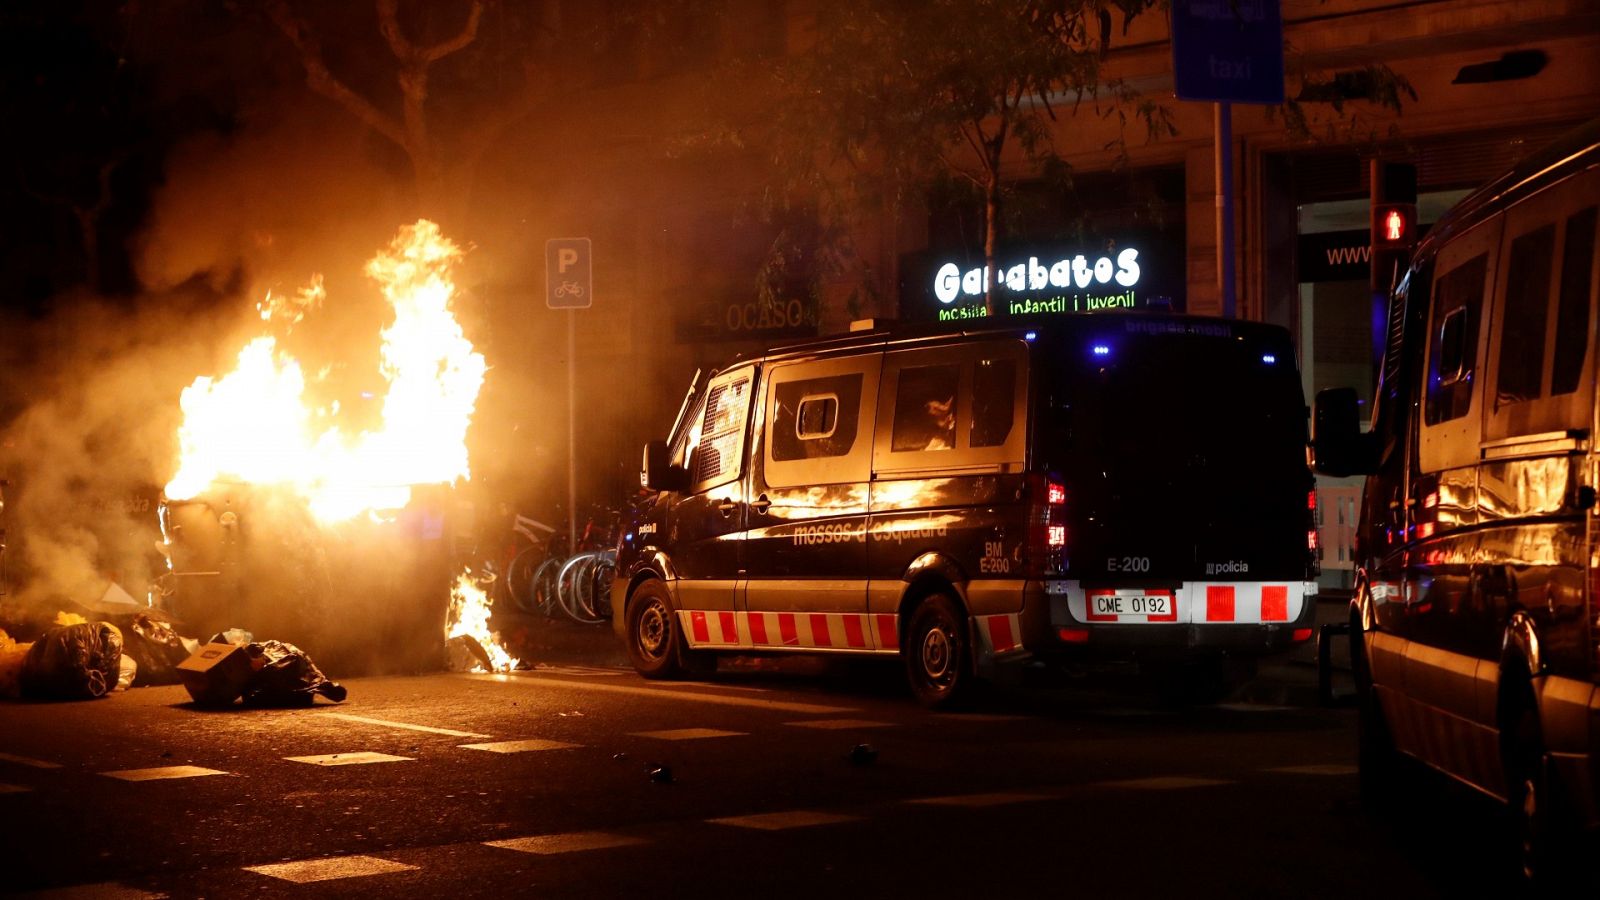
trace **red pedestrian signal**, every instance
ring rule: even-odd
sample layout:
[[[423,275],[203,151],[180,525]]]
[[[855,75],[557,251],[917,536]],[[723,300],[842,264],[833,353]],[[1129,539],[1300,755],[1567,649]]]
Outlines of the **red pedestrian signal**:
[[[1411,204],[1378,204],[1373,206],[1373,221],[1372,240],[1375,248],[1410,248],[1414,243],[1415,206]]]

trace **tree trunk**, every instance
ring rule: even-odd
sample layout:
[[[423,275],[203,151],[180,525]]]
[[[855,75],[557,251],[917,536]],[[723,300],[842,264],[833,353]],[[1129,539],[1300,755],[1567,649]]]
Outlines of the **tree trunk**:
[[[987,316],[993,316],[997,313],[993,289],[1001,274],[997,271],[997,237],[1000,202],[1000,186],[998,173],[994,171],[985,181],[985,227],[984,231],[985,277],[985,307]]]

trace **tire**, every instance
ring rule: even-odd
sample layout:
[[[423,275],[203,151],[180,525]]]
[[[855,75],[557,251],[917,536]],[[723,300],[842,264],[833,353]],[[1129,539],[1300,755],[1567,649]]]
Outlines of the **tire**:
[[[592,593],[590,575],[598,560],[596,553],[585,553],[572,558],[563,566],[558,576],[558,596],[562,607],[569,618],[580,624],[592,625],[604,623],[605,619],[595,615],[589,607],[589,598],[585,595]]]
[[[535,587],[535,575],[540,561],[540,555],[536,548],[529,547],[522,550],[513,558],[505,573],[505,589],[516,607],[526,613],[536,612],[538,608]]]
[[[561,563],[557,557],[549,557],[542,562],[535,572],[533,581],[534,607],[548,618],[557,617],[560,608],[557,597],[558,591],[558,575]]]
[[[1509,817],[1516,868],[1523,884],[1538,896],[1562,886],[1575,887],[1580,881],[1594,877],[1572,865],[1580,857],[1576,833],[1568,828],[1559,806],[1560,792],[1542,737],[1542,730],[1534,699],[1530,696],[1515,701],[1517,705],[1502,735],[1502,758],[1505,768]]]
[[[685,671],[682,660],[682,637],[665,582],[653,578],[641,583],[634,591],[627,605],[625,634],[627,655],[638,673],[648,679],[669,679],[681,677]]]
[[[936,593],[923,598],[911,618],[901,652],[909,686],[918,702],[930,709],[950,708],[959,704],[970,692],[975,676],[972,670],[971,648],[964,618],[955,602],[946,594]]]

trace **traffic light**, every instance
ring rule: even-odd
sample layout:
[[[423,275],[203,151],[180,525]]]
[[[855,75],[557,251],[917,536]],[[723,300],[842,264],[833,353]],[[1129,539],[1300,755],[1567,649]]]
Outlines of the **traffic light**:
[[[1413,165],[1387,162],[1375,159],[1370,162],[1371,182],[1370,282],[1372,293],[1386,295],[1409,264],[1411,251],[1416,241],[1416,170]]]

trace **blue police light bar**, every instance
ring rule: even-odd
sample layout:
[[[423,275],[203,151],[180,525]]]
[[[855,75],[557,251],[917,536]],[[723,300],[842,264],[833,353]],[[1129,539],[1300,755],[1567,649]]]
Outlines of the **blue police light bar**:
[[[1275,355],[1269,353],[1262,356],[1262,361],[1267,364],[1271,365],[1276,363],[1277,359]]]
[[[1028,331],[1024,336],[1025,340],[1030,341],[1034,341],[1037,337],[1037,332],[1033,331]]]
[[[1110,347],[1107,345],[1101,344],[1097,344],[1092,347],[1093,354],[1097,356],[1107,356],[1110,352]]]

